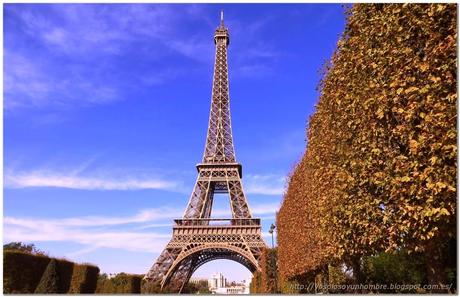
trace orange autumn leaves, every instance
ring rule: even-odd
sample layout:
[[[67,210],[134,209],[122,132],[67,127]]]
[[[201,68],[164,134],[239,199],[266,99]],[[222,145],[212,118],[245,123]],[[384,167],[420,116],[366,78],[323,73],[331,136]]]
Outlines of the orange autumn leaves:
[[[278,228],[279,266],[281,278],[286,279],[317,270],[322,265],[383,251],[390,251],[403,247],[410,251],[430,252],[425,249],[433,242],[442,243],[455,236],[457,132],[456,127],[457,115],[456,4],[356,4],[348,11],[347,26],[327,67],[320,85],[320,98],[308,125],[308,143],[306,153],[292,174],[277,220]]]

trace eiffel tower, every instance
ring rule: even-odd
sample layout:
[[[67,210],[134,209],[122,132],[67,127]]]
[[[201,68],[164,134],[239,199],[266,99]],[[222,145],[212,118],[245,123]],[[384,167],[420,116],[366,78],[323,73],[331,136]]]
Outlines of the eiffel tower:
[[[163,291],[167,286],[170,292],[181,292],[195,270],[202,265],[210,261],[218,259],[228,259],[238,262],[253,272],[259,269],[258,262],[261,251],[266,245],[261,236],[261,230],[260,219],[252,217],[243,189],[241,180],[242,174],[242,166],[236,160],[232,136],[230,112],[227,53],[229,42],[229,33],[224,24],[222,11],[220,23],[215,32],[214,41],[216,48],[211,105],[206,143],[202,162],[197,165],[198,177],[182,219],[175,219],[172,238],[151,268],[145,276],[146,284],[159,284]],[[215,193],[229,193],[232,218],[211,219],[211,212]]]

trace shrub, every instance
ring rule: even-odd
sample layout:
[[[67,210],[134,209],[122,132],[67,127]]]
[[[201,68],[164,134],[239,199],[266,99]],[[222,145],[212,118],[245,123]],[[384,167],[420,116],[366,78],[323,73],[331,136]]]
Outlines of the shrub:
[[[250,286],[250,293],[253,294],[262,293],[262,290],[261,285],[262,287],[261,280],[261,272],[258,270],[253,273],[253,275],[252,280]]]
[[[69,290],[73,273],[74,263],[64,259],[55,259],[57,263],[57,270],[59,278],[59,293],[67,293]]]
[[[3,283],[4,293],[9,294],[13,293],[28,294],[33,294],[40,280],[42,275],[50,262],[50,258],[43,256],[33,255],[17,251],[4,251],[3,256]]]
[[[278,293],[278,283],[277,260],[277,249],[264,248],[259,261],[259,265],[261,269],[260,288],[260,293]]]
[[[116,277],[108,278],[105,276],[99,277],[97,284],[96,293],[101,294],[110,294],[121,293],[126,294],[141,293],[141,289],[142,275],[133,275],[124,273],[120,273],[115,276]]]
[[[36,290],[41,291],[49,289],[50,283],[50,275],[54,275],[54,271],[56,271],[57,279],[57,293],[94,293],[98,274],[99,268],[87,265],[78,265],[64,259],[60,259],[50,258],[41,254],[33,254],[15,249],[15,250],[4,251],[4,278],[3,283],[4,289],[4,293],[9,294],[13,293],[28,294],[33,294]],[[53,273],[47,272],[48,276],[45,278],[45,272],[51,263],[53,261],[51,268]],[[38,288],[39,282],[43,284]]]
[[[70,288],[68,292],[71,293],[87,294],[95,292],[97,284],[99,272],[99,268],[95,266],[89,265],[74,265],[71,282]]]
[[[363,259],[363,269],[366,276],[366,283],[373,284],[387,284],[389,288],[391,284],[417,285],[426,283],[424,266],[425,264],[425,260],[422,254],[418,253],[409,255],[406,251],[402,250],[394,253],[381,253],[375,256],[368,256]],[[403,293],[409,293],[410,291],[404,289]],[[393,293],[398,291],[394,289]],[[416,293],[416,291],[412,291],[412,293]],[[384,291],[388,293],[391,291]]]
[[[55,259],[51,259],[45,271],[42,276],[40,281],[34,293],[39,294],[55,294],[60,293],[59,282],[59,277],[57,269],[57,264]]]

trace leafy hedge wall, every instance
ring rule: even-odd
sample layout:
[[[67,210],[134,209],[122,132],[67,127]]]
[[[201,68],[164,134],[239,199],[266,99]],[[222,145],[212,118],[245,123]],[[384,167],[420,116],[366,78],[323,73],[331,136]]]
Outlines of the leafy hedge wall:
[[[426,255],[429,284],[445,282],[446,251],[449,241],[456,240],[457,108],[457,4],[357,4],[347,11],[347,25],[330,63],[326,66],[320,88],[320,98],[315,112],[310,119],[307,133],[308,143],[305,155],[294,171],[277,218],[280,271],[281,278],[286,281],[310,273],[314,274],[325,265],[345,262],[352,268],[356,279],[362,282],[362,256],[378,254],[383,251],[392,252],[403,248],[410,252],[420,252]]]
[[[252,280],[250,286],[250,293],[253,294],[263,293],[262,291],[261,276],[261,272],[258,270],[253,273],[253,275]]]
[[[40,255],[33,255],[21,252],[4,251],[4,293],[14,293],[29,294],[33,293],[38,285],[43,274],[51,259],[48,257]],[[74,263],[60,259],[56,259],[56,268],[59,275],[59,293],[67,293],[70,283]]]
[[[36,294],[58,294],[60,291],[60,278],[57,269],[57,264],[55,259],[51,259],[45,270],[37,287],[34,292]]]
[[[51,260],[49,257],[42,255],[35,255],[18,251],[4,251],[3,258],[3,286],[5,294],[17,293],[20,294],[30,294],[34,293],[45,271]],[[90,284],[96,283],[99,270],[96,266],[79,265],[69,261],[61,259],[54,259],[59,282],[58,283],[58,293],[67,293],[69,292],[76,293],[75,288],[82,286],[86,293],[94,293],[95,286]],[[77,276],[86,266],[91,271],[86,273],[83,285],[80,285],[81,276]],[[76,269],[74,267],[83,267]]]
[[[43,256],[36,256],[20,252],[4,252],[3,257],[3,289],[5,294],[17,293],[26,294],[30,294],[34,292],[50,260],[50,258]]]
[[[70,288],[68,293],[87,294],[96,292],[97,283],[99,272],[99,268],[95,266],[91,265],[74,265]]]
[[[109,278],[106,275],[99,277],[97,284],[96,293],[99,294],[128,294],[141,293],[142,275],[134,275],[123,273],[118,273],[115,277]]]
[[[278,288],[277,257],[277,252],[276,248],[274,249],[267,248],[262,251],[261,257],[259,261],[261,269],[261,287],[263,293],[278,293]]]
[[[250,293],[275,293],[279,292],[277,265],[277,249],[265,248],[262,252],[259,261],[260,270],[254,272],[250,288]]]

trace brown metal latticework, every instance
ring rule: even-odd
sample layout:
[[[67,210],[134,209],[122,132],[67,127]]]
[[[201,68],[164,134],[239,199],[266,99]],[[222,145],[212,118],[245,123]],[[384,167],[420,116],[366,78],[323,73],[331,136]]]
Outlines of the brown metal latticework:
[[[213,35],[216,48],[211,106],[206,144],[202,163],[197,165],[198,177],[182,220],[176,220],[173,229],[173,237],[145,277],[148,283],[159,283],[161,288],[168,287],[170,291],[181,292],[183,288],[195,270],[206,262],[218,259],[226,259],[233,260],[243,265],[253,272],[258,269],[258,260],[262,248],[266,246],[261,236],[260,219],[253,219],[243,189],[241,180],[242,170],[241,164],[236,162],[232,136],[229,99],[227,48],[229,44],[229,35],[228,30],[224,25],[222,12],[220,24]],[[232,219],[210,219],[214,193],[229,193]]]

